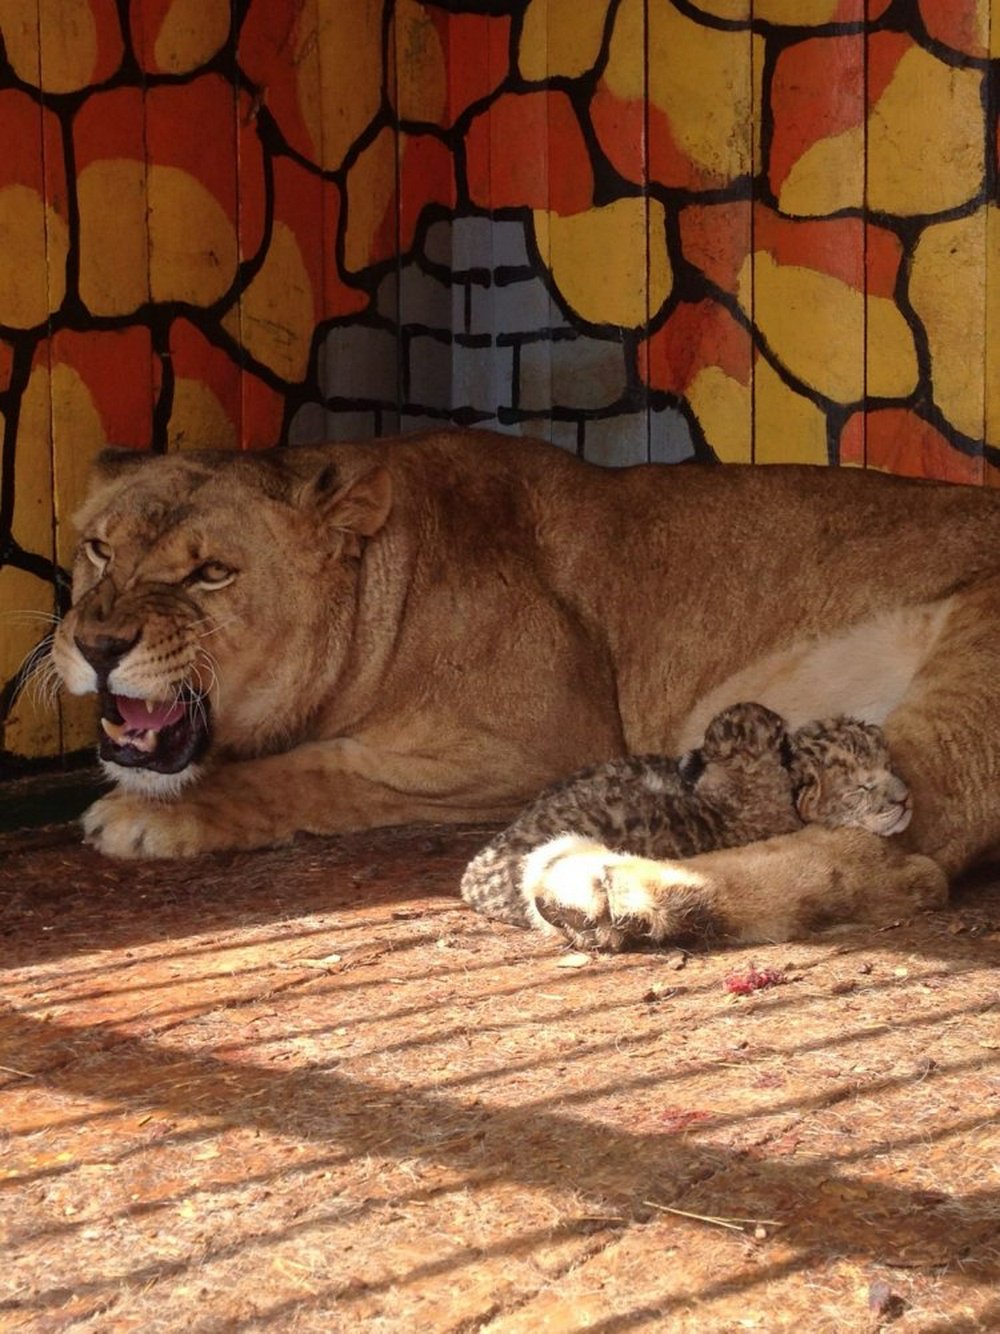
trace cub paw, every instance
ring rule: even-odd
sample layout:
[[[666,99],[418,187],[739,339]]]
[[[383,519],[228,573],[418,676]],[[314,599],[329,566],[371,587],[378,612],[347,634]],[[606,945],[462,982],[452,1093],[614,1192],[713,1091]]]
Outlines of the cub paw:
[[[196,815],[185,808],[183,802],[159,802],[121,791],[115,791],[95,802],[83,815],[84,842],[106,855],[120,859],[160,859],[192,856],[205,849],[204,831]]]

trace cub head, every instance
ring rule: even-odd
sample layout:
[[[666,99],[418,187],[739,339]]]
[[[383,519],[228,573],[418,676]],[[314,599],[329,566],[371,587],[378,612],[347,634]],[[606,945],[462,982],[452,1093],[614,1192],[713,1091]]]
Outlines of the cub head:
[[[241,757],[268,752],[300,733],[341,664],[348,644],[355,589],[366,545],[381,532],[392,507],[392,485],[386,469],[320,448],[246,454],[206,451],[152,457],[136,451],[105,451],[96,461],[86,501],[74,519],[80,536],[73,567],[72,606],[55,633],[52,661],[70,693],[98,695],[101,733],[98,754],[111,777],[126,786],[169,797],[198,772],[199,761],[217,751]]]
[[[790,753],[785,722],[778,714],[758,703],[749,702],[733,705],[723,710],[709,721],[701,746],[681,757],[678,768],[681,778],[701,794],[736,808],[791,813],[792,779],[789,769]]]
[[[902,831],[911,823],[912,801],[907,784],[893,771],[888,746],[880,727],[851,718],[839,717],[811,722],[791,734],[792,768],[796,805],[802,820],[831,826],[852,825],[886,837]]]

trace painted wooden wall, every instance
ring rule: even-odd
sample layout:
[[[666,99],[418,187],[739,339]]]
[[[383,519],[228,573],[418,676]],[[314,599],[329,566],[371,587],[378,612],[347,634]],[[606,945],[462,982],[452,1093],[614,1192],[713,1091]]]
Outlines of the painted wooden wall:
[[[238,447],[393,432],[447,421],[538,433],[603,464],[692,458],[858,465],[994,485],[1000,445],[997,104],[1000,16],[987,0],[458,0],[439,5],[405,0],[0,0],[0,416],[0,764],[6,770],[90,744],[89,708],[38,698],[19,671],[64,596],[73,514],[92,455],[104,442],[160,450],[204,445]]]

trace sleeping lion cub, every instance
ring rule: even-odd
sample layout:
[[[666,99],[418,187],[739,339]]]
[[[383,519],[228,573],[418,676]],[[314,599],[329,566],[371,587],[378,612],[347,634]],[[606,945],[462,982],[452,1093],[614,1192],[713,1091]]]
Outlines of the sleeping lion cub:
[[[880,835],[896,834],[910,824],[911,804],[908,786],[892,770],[887,746],[880,728],[844,716],[811,723],[789,733],[781,716],[757,703],[742,703],[723,710],[709,722],[702,745],[677,759],[658,755],[633,756],[590,767],[547,789],[469,863],[461,883],[461,897],[480,914],[516,925],[551,929],[532,892],[541,876],[550,876],[561,857],[593,853],[600,868],[621,855],[662,860],[745,844],[800,829],[805,823],[860,827]],[[580,944],[594,944],[582,921],[579,932],[562,912],[558,925]]]

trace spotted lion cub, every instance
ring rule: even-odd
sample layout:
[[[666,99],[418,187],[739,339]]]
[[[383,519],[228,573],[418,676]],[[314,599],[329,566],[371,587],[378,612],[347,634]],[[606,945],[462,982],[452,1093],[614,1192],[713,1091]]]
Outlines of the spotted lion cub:
[[[781,716],[756,703],[742,703],[723,710],[710,721],[701,746],[677,758],[652,754],[625,758],[590,767],[547,789],[469,863],[461,880],[460,895],[478,913],[511,924],[551,929],[536,905],[530,890],[540,874],[567,853],[594,852],[597,860],[617,853],[658,860],[682,858],[792,832],[807,823],[859,826],[884,837],[904,830],[911,819],[909,788],[891,768],[887,745],[880,728],[845,716],[813,722],[789,733]]]

